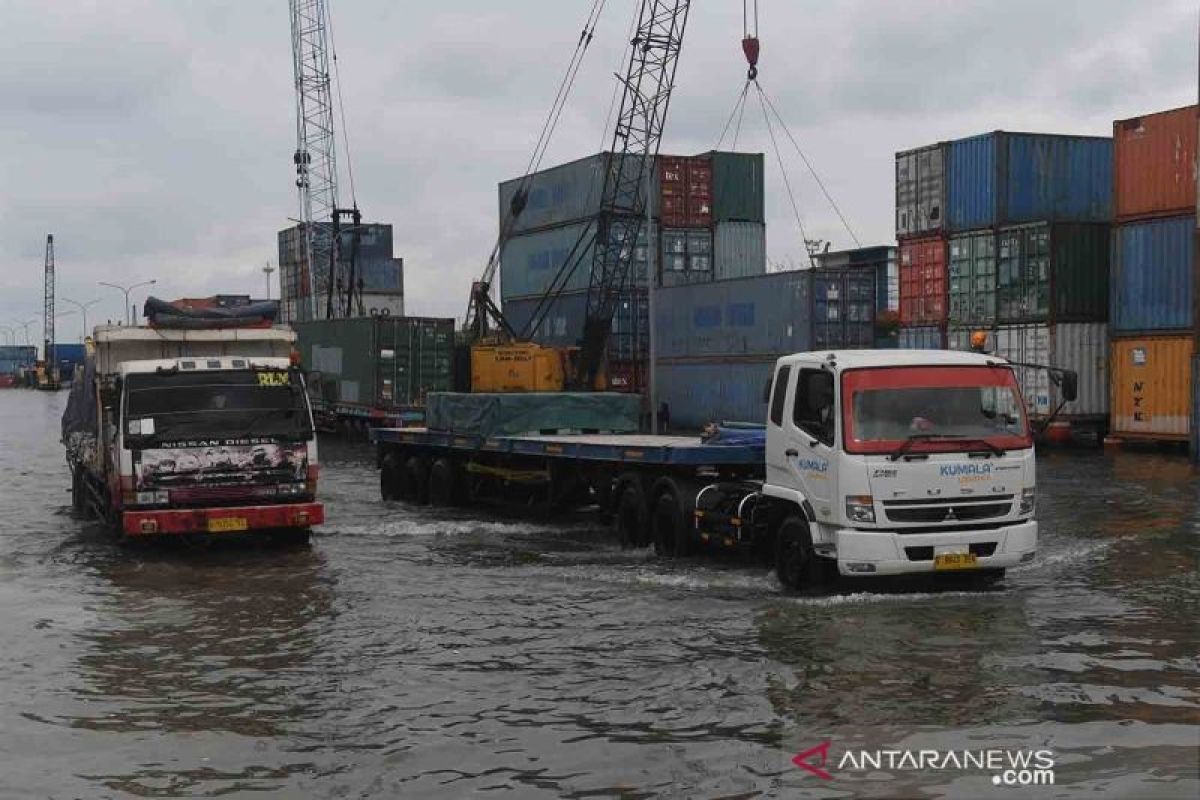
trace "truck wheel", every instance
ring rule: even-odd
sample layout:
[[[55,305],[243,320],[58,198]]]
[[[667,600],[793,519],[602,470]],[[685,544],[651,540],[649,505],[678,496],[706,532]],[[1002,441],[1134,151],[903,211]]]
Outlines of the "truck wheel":
[[[425,459],[418,456],[411,456],[405,464],[403,484],[404,488],[404,499],[412,503],[423,505],[429,502],[428,488],[429,484],[429,470]]]
[[[438,458],[433,464],[429,472],[428,483],[428,494],[430,504],[438,507],[451,507],[459,504],[460,492],[457,471],[453,462],[447,458]]]
[[[382,459],[380,470],[380,486],[381,496],[384,501],[395,501],[401,499],[401,477],[396,457],[390,453]]]
[[[72,510],[77,514],[82,514],[86,508],[86,500],[84,483],[84,479],[81,467],[72,467],[72,473],[71,494]]]
[[[657,555],[667,558],[684,557],[692,551],[692,540],[684,519],[683,511],[676,495],[665,492],[658,496],[651,515],[651,525],[654,547]]]
[[[786,517],[777,532],[776,555],[776,570],[779,581],[788,591],[805,592],[819,590],[822,586],[823,570],[818,558],[813,551],[811,533],[807,520],[797,515]]]
[[[628,548],[642,546],[644,542],[644,533],[646,529],[646,506],[640,482],[634,481],[624,485],[618,496],[614,524],[618,540],[622,547]]]

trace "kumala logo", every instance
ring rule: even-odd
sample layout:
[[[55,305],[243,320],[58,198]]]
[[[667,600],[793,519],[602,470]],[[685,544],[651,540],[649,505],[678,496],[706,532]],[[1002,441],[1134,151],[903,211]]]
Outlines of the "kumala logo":
[[[809,458],[802,458],[797,460],[796,464],[797,468],[803,471],[807,471],[825,473],[828,468],[828,463],[822,460]]]
[[[1027,750],[941,750],[929,749],[915,750],[883,749],[879,750],[847,750],[837,762],[837,770],[866,772],[885,770],[982,771],[991,772],[991,784],[998,786],[1054,785],[1054,753],[1049,749]],[[834,776],[829,769],[831,741],[827,740],[794,756],[791,760],[795,766],[822,780],[832,780]]]
[[[984,464],[949,464],[940,466],[939,470],[941,477],[980,476],[990,475],[992,470],[992,464],[982,463]]]

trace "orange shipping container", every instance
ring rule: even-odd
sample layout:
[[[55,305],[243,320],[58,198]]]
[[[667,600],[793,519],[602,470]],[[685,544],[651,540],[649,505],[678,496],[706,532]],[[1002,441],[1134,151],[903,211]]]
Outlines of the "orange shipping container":
[[[1192,335],[1171,337],[1139,337],[1114,340],[1111,345],[1111,433],[1120,437],[1174,440],[1184,440],[1188,437],[1191,406],[1191,356],[1193,348]]]
[[[1198,106],[1191,106],[1114,122],[1114,215],[1119,220],[1185,214],[1193,211],[1197,203],[1196,174]]]

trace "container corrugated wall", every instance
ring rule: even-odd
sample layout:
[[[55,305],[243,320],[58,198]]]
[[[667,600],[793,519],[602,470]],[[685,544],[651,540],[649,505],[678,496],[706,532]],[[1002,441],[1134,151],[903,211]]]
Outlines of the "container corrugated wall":
[[[944,227],[945,185],[946,163],[944,145],[938,144],[896,153],[895,161],[895,188],[896,234],[902,238],[940,233]]]
[[[1002,225],[1041,221],[1108,222],[1112,217],[1113,167],[1112,138],[1017,133],[1004,134],[1006,171],[1003,175],[1005,189]]]
[[[947,229],[952,232],[1043,221],[1108,222],[1112,215],[1112,140],[1108,138],[1049,134],[1010,133],[999,131],[947,143]]]
[[[1196,208],[1197,106],[1186,107],[1113,122],[1115,172],[1115,218],[1121,220],[1188,213]]]
[[[898,348],[903,349],[934,350],[944,349],[946,344],[945,339],[945,331],[939,326],[919,326],[917,327],[901,327],[898,332]]]
[[[712,188],[713,194],[712,217],[716,223],[727,221],[764,222],[764,154],[740,153],[714,151],[707,154],[712,162]]]
[[[656,295],[657,348],[660,358],[724,355],[764,355],[774,359],[780,355],[810,350],[811,341],[811,271],[792,271],[740,279],[662,289]]]
[[[512,225],[510,233],[515,234],[576,221],[593,216],[598,212],[608,158],[608,153],[599,153],[540,171],[530,178],[526,204]],[[500,230],[510,217],[512,200],[523,180],[519,178],[500,183],[498,191]]]
[[[1195,287],[1194,236],[1194,219],[1189,216],[1125,223],[1114,227],[1110,286],[1111,304],[1110,319],[1114,334],[1191,329],[1193,322],[1193,292]]]
[[[594,226],[588,221],[511,237],[501,249],[500,286],[502,298],[542,295],[551,284],[560,268],[568,259],[581,259],[563,288],[564,291],[587,290],[594,251]],[[577,250],[576,242],[581,242]]]
[[[946,318],[947,296],[946,240],[942,237],[928,237],[900,242],[899,276],[900,290],[900,320],[907,326],[918,326],[924,324],[944,325]]]
[[[766,404],[763,397],[765,383],[772,377],[775,358],[754,360],[707,359],[687,362],[659,362],[657,369],[659,401],[667,403],[670,414],[671,427],[678,429],[699,429],[711,421],[736,421],[762,423],[766,418]]]
[[[1060,321],[1104,321],[1109,314],[1110,230],[1109,225],[1081,223],[1053,223],[1002,228],[997,235],[997,318],[1002,323]]]
[[[505,298],[501,310],[518,335],[528,336],[538,343],[556,346],[573,346],[578,344],[582,336],[582,329],[587,307],[587,292],[564,293],[549,303],[538,329],[530,331],[527,327],[540,302],[541,298]]]
[[[1111,433],[1125,437],[1186,441],[1189,433],[1192,403],[1191,368],[1193,349],[1192,335],[1181,336],[1134,337],[1115,339],[1111,346]]]
[[[766,273],[765,236],[765,225],[754,222],[725,221],[717,223],[713,229],[713,267],[715,280],[721,280],[760,275]]]
[[[996,330],[994,353],[1009,360],[1058,367],[1076,372],[1079,380],[1078,398],[1062,407],[1060,416],[1067,419],[1102,421],[1108,413],[1108,330],[1104,322],[1087,323],[1033,324],[1003,325]],[[1061,401],[1059,389],[1043,369],[1015,367],[1029,414],[1040,417],[1047,416],[1056,409]]]

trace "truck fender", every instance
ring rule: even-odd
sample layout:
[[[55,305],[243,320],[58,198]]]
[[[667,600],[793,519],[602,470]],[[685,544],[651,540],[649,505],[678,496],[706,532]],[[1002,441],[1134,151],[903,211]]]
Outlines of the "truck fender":
[[[803,494],[797,490],[765,483],[762,488],[762,495],[788,502],[800,509],[811,525],[817,522],[815,512],[811,504]]]

